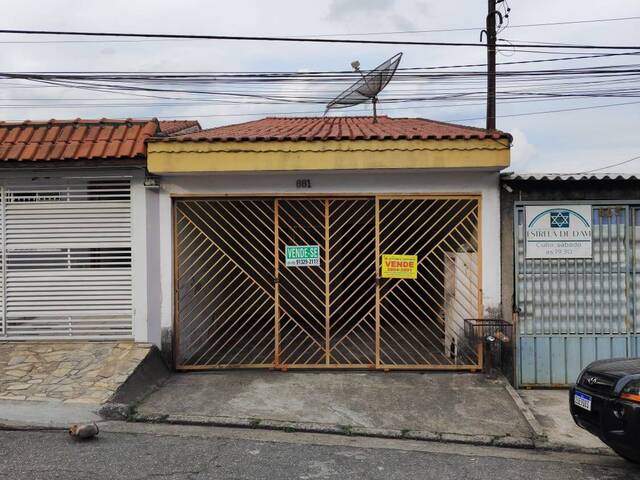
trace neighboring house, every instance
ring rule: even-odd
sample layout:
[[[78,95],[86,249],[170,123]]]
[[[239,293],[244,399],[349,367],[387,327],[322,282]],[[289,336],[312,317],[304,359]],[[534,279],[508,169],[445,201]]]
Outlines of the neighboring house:
[[[502,272],[503,283],[502,300],[504,318],[512,318],[516,326],[515,378],[520,386],[559,386],[574,383],[582,368],[596,359],[640,356],[640,178],[634,175],[600,174],[571,175],[549,174],[507,174],[502,176],[501,202]]]
[[[465,319],[497,314],[501,305],[499,171],[510,164],[510,134],[421,119],[380,117],[376,124],[371,117],[301,118],[271,118],[148,141],[148,170],[159,177],[159,203],[147,217],[147,255],[138,268],[148,268],[148,314],[153,324],[151,338],[157,339],[156,329],[163,328],[163,350],[172,352],[177,369],[245,368],[279,368],[480,369],[483,359],[465,331]]]
[[[145,189],[146,141],[149,137],[193,132],[201,129],[195,121],[119,120],[79,120],[0,122],[0,339],[13,340],[105,339],[130,339],[141,342],[159,342],[157,319],[148,314],[154,310],[157,298],[149,298],[150,285],[147,263],[160,261],[148,247],[147,216],[157,215],[157,191]]]

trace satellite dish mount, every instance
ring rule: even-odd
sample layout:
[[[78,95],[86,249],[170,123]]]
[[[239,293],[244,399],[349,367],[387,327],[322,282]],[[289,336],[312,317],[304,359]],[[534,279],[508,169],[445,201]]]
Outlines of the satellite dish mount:
[[[361,75],[360,79],[326,105],[325,115],[331,108],[345,108],[357,105],[371,101],[373,108],[373,123],[377,123],[377,112],[378,94],[385,88],[392,78],[396,71],[402,57],[402,53],[398,53],[374,69],[364,74],[360,71],[360,62],[356,60],[351,63],[352,68]]]

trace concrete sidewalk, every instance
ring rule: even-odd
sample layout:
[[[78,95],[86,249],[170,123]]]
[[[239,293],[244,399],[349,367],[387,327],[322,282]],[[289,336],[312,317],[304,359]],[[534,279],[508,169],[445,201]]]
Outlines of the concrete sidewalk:
[[[565,450],[609,454],[613,455],[615,453],[595,436],[577,426],[570,415],[568,391],[564,389],[560,390],[550,390],[546,389],[530,390],[523,389],[518,392],[542,427],[546,437],[548,445],[557,450]]]
[[[410,438],[493,445],[533,447],[534,432],[509,392],[504,379],[491,380],[480,374],[451,373],[303,372],[230,371],[201,373],[175,374],[158,390],[150,395],[137,409],[138,420],[202,424],[243,426]]]
[[[92,405],[85,403],[65,403],[53,400],[27,401],[0,400],[0,429],[65,429],[76,423],[84,423],[99,422],[103,419],[97,412],[101,405]]]
[[[145,396],[168,376],[169,372],[156,348],[149,344],[126,342],[54,341],[50,342],[0,342],[0,428],[66,428],[73,423],[85,423],[102,419],[96,412],[109,411],[111,415],[126,418],[129,404]]]
[[[461,443],[613,455],[612,451],[598,439],[575,425],[569,413],[567,390],[515,390],[503,379],[490,379],[480,374],[451,373],[313,372],[227,371],[171,375],[166,383],[137,405],[136,401],[149,379],[140,373],[130,379],[135,388],[122,398],[127,415],[106,415],[104,405],[71,402],[60,399],[41,399],[37,401],[0,400],[0,428],[66,428],[69,424],[102,420],[96,411],[108,418],[126,418],[154,422],[260,428]]]

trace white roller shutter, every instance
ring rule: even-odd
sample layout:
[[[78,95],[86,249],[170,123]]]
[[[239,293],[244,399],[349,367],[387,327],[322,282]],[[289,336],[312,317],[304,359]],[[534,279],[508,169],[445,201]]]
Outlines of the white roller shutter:
[[[5,270],[6,272],[5,263],[4,231],[5,219],[4,210],[5,191],[4,186],[0,184],[0,335],[4,336],[5,332]]]
[[[27,180],[4,185],[4,257],[6,272],[4,285],[6,321],[6,335],[11,338],[62,338],[66,337],[99,339],[116,338],[130,338],[132,334],[131,190],[129,179],[115,178]]]

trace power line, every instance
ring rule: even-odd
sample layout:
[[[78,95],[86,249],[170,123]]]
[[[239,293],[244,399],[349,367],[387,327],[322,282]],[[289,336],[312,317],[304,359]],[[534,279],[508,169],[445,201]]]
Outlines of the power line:
[[[554,22],[538,23],[524,24],[516,25],[509,25],[509,28],[518,28],[535,27],[554,26],[576,24],[596,23],[607,22],[623,21],[632,20],[639,20],[640,16],[631,16],[629,17],[606,18],[596,19],[581,20],[565,21]]]
[[[373,32],[351,33],[332,34],[310,35],[313,37],[352,36],[366,36],[381,35],[404,34],[435,33],[474,31],[480,30],[485,27],[479,26],[477,27],[449,28],[443,29],[415,30],[392,31],[386,32]],[[575,24],[581,24],[607,22],[634,20],[640,19],[640,16],[632,16],[630,17],[624,17],[597,19],[555,22],[509,25],[509,28],[523,28],[536,27],[557,26]]]
[[[19,78],[23,77],[42,78],[123,80],[175,80],[179,81],[203,79],[208,80],[243,80],[248,79],[270,81],[276,81],[285,79],[352,80],[359,77],[356,72],[343,70],[331,71],[306,71],[254,72],[230,72],[226,71],[194,72],[127,72],[117,71],[93,72],[77,70],[78,71],[8,72],[0,72],[2,76],[9,78]],[[523,70],[503,70],[497,73],[502,76],[553,75],[589,75],[613,73],[618,74],[632,74],[640,72],[640,64],[620,64],[580,67],[570,67],[551,69]],[[394,78],[398,79],[464,77],[472,77],[485,76],[487,72],[480,70],[471,71],[425,72],[440,67],[415,67],[397,72]],[[461,67],[475,66],[469,64]],[[483,63],[476,66],[484,66]]]
[[[197,74],[218,75],[238,74],[245,75],[263,75],[278,74],[301,75],[303,72],[296,71],[196,71],[186,71],[182,72],[172,71],[143,71],[132,73],[128,71],[95,71],[91,72],[85,71],[43,71],[39,72],[30,72],[34,74],[108,74],[112,75],[121,74],[127,74],[140,75],[144,74],[155,75],[168,75],[172,74],[191,75]],[[640,55],[640,48],[638,51],[594,54],[576,55],[558,58],[547,58],[515,61],[497,62],[499,66],[510,65],[540,63],[566,61],[585,59]],[[432,70],[458,68],[485,67],[487,63],[476,63],[472,64],[454,64],[433,66],[403,67],[397,68],[398,72],[405,72],[424,70]],[[309,75],[332,74],[349,74],[354,75],[353,70],[330,70],[324,71],[319,70],[304,72]],[[545,52],[540,52],[530,51],[533,53],[547,53]]]
[[[52,71],[30,72],[0,72],[5,78],[49,78],[95,80],[171,80],[182,81],[203,79],[208,81],[233,80],[247,80],[278,81],[283,79],[352,80],[359,77],[357,73],[349,70],[338,70],[336,71],[187,71],[182,72],[170,71],[144,71],[140,72],[116,71]],[[637,74],[640,64],[615,64],[594,66],[568,67],[549,69],[523,70],[501,70],[498,74],[507,77],[532,75],[553,76],[573,75],[620,74]],[[428,72],[432,70],[453,68],[482,67],[487,64],[463,64],[404,68],[400,69],[394,78],[398,80],[421,78],[474,77],[487,75],[483,70],[468,71]],[[532,60],[500,63],[501,65],[520,64],[588,58],[624,55],[636,55],[640,52],[626,52],[622,53],[567,57],[562,59]]]
[[[497,118],[523,116],[565,112],[577,110],[591,109],[636,104],[640,102],[630,102],[626,103],[622,103],[602,105],[568,109],[547,110],[543,111],[519,113],[520,114],[497,115]],[[312,111],[304,112],[283,112],[261,113],[231,114],[211,114],[197,115],[200,118],[228,117],[245,116],[280,116],[308,114],[315,115],[321,114],[324,112]],[[446,120],[450,122],[476,121],[486,119],[482,117]],[[170,116],[159,116],[162,118],[192,118],[196,115],[172,115]],[[427,107],[399,107],[384,109],[383,113],[387,110],[412,109],[429,108]],[[367,112],[370,110],[351,110],[359,112]],[[485,105],[483,103],[474,105]]]
[[[577,174],[587,174],[595,172],[606,169],[615,167],[632,162],[633,161],[640,159],[640,155],[634,157],[624,161],[613,164],[608,165],[594,169],[582,172],[578,172]]]
[[[323,114],[323,111],[282,111],[280,112],[253,112],[226,114],[202,114],[159,116],[163,118],[191,118],[195,117],[202,118],[234,117],[253,116],[264,116],[319,115]],[[639,101],[581,107],[549,110],[502,115],[497,115],[497,118],[535,115],[604,108],[636,104],[640,103]],[[383,112],[401,110],[418,110],[428,108],[439,108],[470,107],[481,106],[485,103],[467,103],[462,105],[450,104],[444,104],[400,107],[383,107]],[[554,98],[552,99],[545,99],[525,100],[506,102],[501,102],[501,104],[511,104],[534,103],[558,100],[562,100],[566,98]],[[452,122],[458,122],[484,120],[485,117],[474,117],[448,120]],[[366,109],[359,109],[350,111],[354,112],[366,113],[370,111]],[[73,108],[80,108],[93,107],[93,105],[79,105]],[[156,107],[161,105],[141,105],[138,107]],[[244,105],[257,105],[258,103],[252,102],[248,102]],[[31,105],[27,108],[36,108],[42,105]],[[3,105],[2,108],[13,108],[13,106]],[[100,107],[113,107],[109,105],[100,105]],[[190,105],[196,107],[199,105]]]
[[[348,37],[363,36],[396,35],[434,33],[442,33],[472,31],[480,30],[485,27],[478,26],[476,27],[446,28],[436,29],[409,30],[378,32],[360,32],[356,33],[350,32],[346,33],[320,34],[307,35],[306,37],[313,38],[344,36]],[[523,28],[538,27],[559,26],[575,24],[584,24],[610,22],[636,20],[640,19],[640,15],[627,17],[608,18],[568,21],[509,25],[509,28]],[[127,43],[150,42],[165,41],[160,39],[144,39],[142,40],[72,40],[50,41],[0,41],[0,44],[48,44],[53,43],[57,44],[64,43]]]
[[[541,111],[520,113],[514,114],[498,115],[497,118],[511,117],[526,116],[543,114],[554,113],[566,112],[595,109],[637,104],[640,104],[640,101],[633,102],[629,102],[609,104],[592,106],[580,107],[561,109]],[[484,120],[486,117],[478,117],[474,118],[470,118],[450,120],[450,121],[454,122],[473,121]]]
[[[66,109],[71,108],[91,109],[95,107],[110,108],[144,108],[173,107],[182,108],[186,107],[217,106],[230,106],[228,102],[213,102],[208,99],[187,99],[183,101],[182,100],[167,103],[159,102],[136,103],[60,103],[53,105],[45,103],[15,104],[0,104],[1,108],[11,109],[58,108]],[[385,111],[422,109],[471,107],[485,105],[470,99],[469,103],[460,103],[417,105],[397,107],[382,106],[381,109]],[[254,113],[222,114],[218,116],[268,115],[322,115],[325,111],[297,111],[293,112],[262,112]],[[553,102],[564,100],[575,100],[571,97],[555,97],[553,98],[533,98],[500,102],[500,105],[539,103]],[[253,106],[266,104],[262,102],[245,102],[230,104],[236,106]],[[101,99],[81,98],[74,99],[60,99],[67,101],[93,101]],[[20,99],[24,101],[61,101],[57,99]],[[127,98],[121,99],[111,99],[117,101],[127,100],[127,102],[145,99]],[[5,101],[19,101],[16,99],[5,99]],[[422,104],[424,100],[417,100],[416,103]],[[349,110],[353,111],[370,111],[368,110]],[[413,103],[409,101],[405,103]]]
[[[334,97],[337,87],[353,80],[354,73],[283,72],[263,73],[199,73],[153,74],[89,73],[75,72],[71,73],[0,73],[0,78],[31,81],[48,87],[79,89],[107,93],[146,96],[168,100],[183,100],[206,97],[229,104],[266,103],[275,104],[292,103],[325,104]],[[640,64],[625,65],[606,65],[598,67],[500,71],[498,75],[502,79],[501,88],[496,94],[501,101],[535,96],[541,98],[570,97],[576,98],[615,97],[627,98],[640,96]],[[454,71],[438,72],[411,70],[398,73],[394,86],[386,94],[383,103],[479,100],[485,98],[479,86],[487,74],[482,71]]]
[[[484,43],[452,42],[399,41],[395,40],[369,40],[326,38],[292,37],[260,36],[203,35],[185,34],[126,33],[122,32],[93,32],[71,31],[35,30],[0,29],[0,33],[10,34],[35,35],[76,36],[99,37],[161,38],[162,39],[190,39],[213,40],[249,41],[280,42],[322,43],[341,44],[355,44],[421,46],[477,47],[486,48]],[[618,45],[564,45],[560,46],[536,44],[498,44],[497,47],[534,48],[543,48],[547,49],[560,48],[568,49],[633,50],[640,50],[640,46]]]
[[[502,115],[497,115],[497,118],[513,117],[542,114],[556,113],[588,109],[602,108],[625,105],[638,104],[639,102],[629,102],[627,103],[610,104],[570,109],[566,109],[550,110],[534,112],[528,112],[516,114]],[[197,115],[198,118],[227,117],[230,116],[272,116],[279,115],[283,116],[295,114],[320,114],[323,112],[281,112],[277,113],[258,113],[236,114],[221,114]],[[473,118],[446,120],[450,122],[477,121],[481,120],[485,120],[485,116]],[[193,118],[195,115],[172,115],[170,116],[160,116],[160,118]],[[360,112],[365,112],[368,110],[356,110]]]

